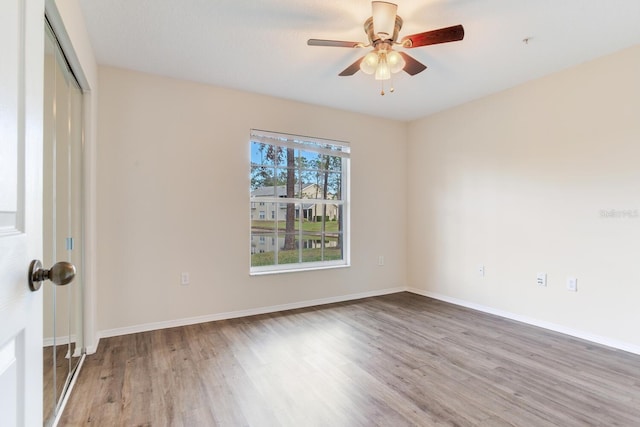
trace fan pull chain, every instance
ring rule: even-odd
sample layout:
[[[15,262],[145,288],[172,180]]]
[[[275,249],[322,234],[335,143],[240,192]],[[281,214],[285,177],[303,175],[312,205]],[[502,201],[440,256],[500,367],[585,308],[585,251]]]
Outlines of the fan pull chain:
[[[383,96],[385,95],[384,86],[384,81],[385,80],[381,81],[381,90],[380,95]],[[393,86],[393,82],[391,79],[390,81],[391,87],[390,85],[389,91],[390,93],[394,93],[395,89]]]

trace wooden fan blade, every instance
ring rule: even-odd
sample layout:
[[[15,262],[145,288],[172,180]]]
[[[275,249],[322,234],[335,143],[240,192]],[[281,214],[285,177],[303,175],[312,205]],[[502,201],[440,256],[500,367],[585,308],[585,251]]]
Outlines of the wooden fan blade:
[[[427,68],[426,66],[407,54],[403,52],[397,52],[402,56],[405,61],[405,66],[403,69],[404,71],[413,76],[423,71]]]
[[[358,42],[342,41],[329,40],[315,39],[309,39],[307,43],[310,46],[318,46],[339,47],[354,48],[358,47],[362,47],[362,43]]]
[[[453,26],[412,35],[403,37],[401,43],[407,48],[412,48],[429,45],[444,43],[462,40],[464,37],[464,29],[462,25]]]
[[[339,76],[350,76],[354,74],[358,71],[360,70],[360,64],[364,57],[361,57],[356,61],[340,73]]]

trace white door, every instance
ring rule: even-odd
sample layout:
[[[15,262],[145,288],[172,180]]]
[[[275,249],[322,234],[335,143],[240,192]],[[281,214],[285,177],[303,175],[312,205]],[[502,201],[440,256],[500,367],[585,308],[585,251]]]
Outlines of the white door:
[[[44,0],[0,0],[0,425],[5,426],[42,426],[42,292],[30,292],[27,282],[27,272],[30,261],[42,257],[42,147],[44,24]]]

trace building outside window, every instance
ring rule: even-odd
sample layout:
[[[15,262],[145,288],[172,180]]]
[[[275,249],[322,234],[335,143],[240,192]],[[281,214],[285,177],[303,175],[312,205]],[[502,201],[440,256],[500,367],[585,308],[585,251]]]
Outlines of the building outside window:
[[[250,272],[254,274],[294,270],[345,266],[349,264],[349,198],[348,176],[350,157],[349,143],[263,131],[252,130],[250,139],[251,169],[250,206],[260,205],[261,209],[257,216],[254,208],[250,209],[251,229],[251,262]]]

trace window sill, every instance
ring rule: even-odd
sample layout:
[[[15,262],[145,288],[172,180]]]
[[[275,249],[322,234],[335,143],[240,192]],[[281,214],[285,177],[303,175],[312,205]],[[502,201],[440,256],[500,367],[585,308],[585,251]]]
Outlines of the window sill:
[[[335,265],[313,266],[305,267],[273,270],[258,270],[250,271],[250,276],[261,276],[266,275],[281,274],[301,272],[305,272],[321,270],[335,269],[346,268],[350,267],[350,264],[337,264]]]

